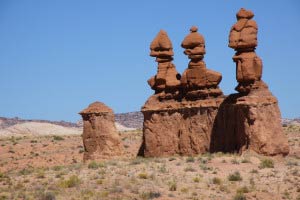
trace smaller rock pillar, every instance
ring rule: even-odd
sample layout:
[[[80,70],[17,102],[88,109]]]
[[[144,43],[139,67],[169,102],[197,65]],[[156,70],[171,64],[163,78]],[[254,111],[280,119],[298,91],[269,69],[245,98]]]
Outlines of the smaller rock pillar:
[[[91,159],[91,160],[100,159],[104,159],[122,155],[123,153],[123,146],[120,139],[115,126],[115,122],[113,110],[104,104],[100,102],[95,102],[91,104],[87,108],[83,110],[79,113],[82,117],[83,121],[83,142],[85,151],[83,157],[84,161]]]

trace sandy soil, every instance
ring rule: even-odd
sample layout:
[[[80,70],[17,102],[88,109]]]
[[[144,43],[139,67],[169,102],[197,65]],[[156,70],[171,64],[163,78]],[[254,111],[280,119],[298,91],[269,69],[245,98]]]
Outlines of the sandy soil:
[[[292,129],[285,128],[291,148],[291,154],[285,158],[279,157],[264,157],[251,153],[247,153],[243,155],[227,154],[220,153],[200,155],[195,157],[183,157],[177,156],[165,158],[140,158],[136,156],[141,140],[142,132],[130,131],[120,133],[126,150],[126,156],[120,159],[82,163],[83,149],[81,135],[53,136],[29,136],[5,138],[0,138],[0,199],[104,199],[223,199],[233,199],[237,200],[248,199],[300,199],[300,131]]]

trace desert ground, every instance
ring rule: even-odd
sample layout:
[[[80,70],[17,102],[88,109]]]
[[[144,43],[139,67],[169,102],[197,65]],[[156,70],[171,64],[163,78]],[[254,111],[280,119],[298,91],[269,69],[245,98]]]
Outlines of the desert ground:
[[[100,161],[89,161],[85,163],[82,160],[84,150],[81,135],[41,135],[0,137],[0,199],[39,199],[43,200],[64,199],[107,199],[111,200],[156,199],[214,199],[231,199],[235,200],[252,199],[300,199],[300,126],[290,125],[283,128],[289,139],[291,153],[286,157],[266,157],[249,152],[242,155],[218,153],[199,155],[192,157],[185,157],[177,156],[162,158],[148,158],[136,157],[142,138],[141,130],[119,132],[127,154],[122,157]]]

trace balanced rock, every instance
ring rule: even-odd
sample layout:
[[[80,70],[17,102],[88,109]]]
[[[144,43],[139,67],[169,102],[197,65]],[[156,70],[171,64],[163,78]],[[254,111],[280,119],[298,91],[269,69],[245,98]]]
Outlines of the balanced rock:
[[[151,85],[156,92],[147,101],[142,108],[142,112],[144,116],[143,131],[143,142],[139,154],[148,157],[180,155],[192,155],[209,152],[210,151],[211,137],[214,121],[219,107],[223,100],[222,93],[217,86],[221,80],[221,74],[207,69],[203,60],[203,56],[205,52],[204,43],[204,38],[197,32],[197,27],[192,27],[190,35],[186,37],[183,43],[183,47],[187,49],[185,52],[191,60],[188,71],[187,69],[180,80],[179,75],[171,63],[166,67],[162,77],[164,79],[157,79],[158,75],[163,71],[160,68],[160,57],[158,56],[159,66],[158,74],[150,80]],[[163,38],[163,32],[158,35],[151,45],[151,54],[149,55],[162,55],[164,61],[171,62],[171,46],[165,44],[171,44],[171,42],[164,43],[165,47],[162,49],[162,44],[158,45],[159,37]],[[173,84],[168,84],[168,79],[172,80]],[[165,90],[168,88],[174,88],[171,90]],[[157,89],[159,84],[162,88]]]
[[[261,80],[262,74],[262,60],[256,55],[255,50],[257,43],[257,39],[258,27],[256,22],[252,19],[254,16],[253,12],[242,8],[236,15],[237,17],[237,21],[232,27],[230,31],[229,38],[229,47],[235,49],[236,53],[233,59],[236,64],[236,78],[239,84],[236,88],[237,91],[245,93],[249,92],[253,87],[254,89],[265,85]]]
[[[82,117],[83,121],[83,142],[85,151],[84,154],[84,160],[93,159],[91,160],[98,159],[104,159],[116,156],[119,156],[123,154],[123,146],[120,139],[116,129],[115,124],[114,114],[111,108],[100,102],[95,102],[91,104],[87,108],[83,110],[79,113]]]
[[[262,74],[262,62],[255,52],[255,48],[257,45],[257,26],[255,21],[251,19],[254,15],[252,11],[241,9],[237,14],[238,22],[231,28],[229,39],[229,47],[234,48],[237,52],[233,59],[236,63],[237,80],[239,84],[236,89],[240,93],[229,95],[220,106],[216,120],[212,138],[213,143],[211,147],[213,151],[227,151],[232,152],[236,151],[241,152],[250,150],[260,154],[269,155],[287,155],[289,151],[288,141],[282,130],[281,121],[281,116],[277,100],[269,90],[267,85],[261,80]]]
[[[207,69],[205,63],[203,59],[206,52],[205,47],[205,41],[203,36],[197,32],[198,28],[194,25],[190,30],[190,34],[185,37],[181,45],[185,49],[184,54],[186,54],[191,61],[190,61],[187,69],[183,73],[181,80],[181,84],[183,88],[185,97],[187,99],[203,99],[211,96],[215,97],[219,96],[223,94],[221,90],[219,89],[218,85],[222,79],[221,73],[211,70]]]
[[[148,83],[153,90],[155,90],[155,94],[159,94],[161,100],[174,98],[178,95],[179,91],[178,91],[180,84],[180,75],[177,71],[174,64],[172,62],[174,53],[173,52],[172,44],[166,32],[161,30],[152,42],[150,46],[150,56],[155,57],[158,64],[157,74],[149,79]]]

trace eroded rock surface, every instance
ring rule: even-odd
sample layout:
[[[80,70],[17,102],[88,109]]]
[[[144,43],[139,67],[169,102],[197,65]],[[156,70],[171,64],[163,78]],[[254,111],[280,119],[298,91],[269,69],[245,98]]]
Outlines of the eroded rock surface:
[[[237,52],[233,59],[236,64],[236,77],[239,84],[235,89],[240,93],[229,95],[220,106],[213,131],[212,142],[211,147],[212,151],[241,152],[248,150],[254,151],[260,154],[269,155],[286,155],[290,152],[287,139],[283,132],[280,120],[281,116],[277,100],[269,90],[267,85],[261,80],[262,74],[262,62],[255,52],[255,48],[257,45],[257,32],[258,30],[256,22],[252,19],[254,15],[252,11],[246,10],[242,8],[237,14],[238,21],[231,29],[229,37],[229,47],[234,48]]]
[[[120,139],[115,126],[114,114],[112,110],[104,104],[100,102],[94,102],[85,109],[79,113],[83,119],[83,142],[85,151],[84,154],[84,160],[93,159],[91,160],[98,159],[104,159],[122,155],[123,153],[123,146]]]
[[[245,93],[250,92],[251,88],[255,89],[265,84],[261,80],[262,74],[262,70],[263,66],[262,61],[255,53],[255,49],[258,43],[257,39],[258,27],[256,22],[252,19],[254,15],[252,11],[241,8],[236,15],[237,21],[232,27],[230,31],[229,38],[229,47],[235,49],[236,53],[233,57],[233,60],[236,64],[236,78],[239,84],[236,88],[237,92]]]
[[[170,99],[178,97],[179,92],[180,80],[180,75],[177,71],[174,64],[172,63],[174,52],[173,54],[173,49],[172,44],[166,32],[161,30],[152,42],[150,46],[150,56],[155,57],[158,64],[157,74],[149,79],[148,83],[155,92],[157,94],[159,94],[160,99]]]
[[[158,67],[158,72],[156,76],[151,78],[148,82],[155,91],[155,94],[150,97],[142,108],[142,112],[144,116],[143,131],[143,142],[139,154],[148,157],[179,155],[193,155],[208,152],[210,147],[210,141],[213,124],[219,106],[223,99],[222,92],[218,87],[222,77],[220,73],[207,69],[203,60],[205,52],[205,47],[204,38],[197,31],[197,27],[192,27],[191,32],[183,41],[182,46],[186,49],[185,53],[191,60],[189,64],[189,68],[184,72],[182,79],[171,62],[173,54],[171,43],[164,32],[161,31],[151,44],[151,51],[150,55],[157,57]]]
[[[198,28],[194,26],[190,28],[190,33],[185,37],[181,45],[185,49],[184,54],[187,55],[190,60],[188,67],[183,73],[181,80],[181,84],[183,87],[184,94],[184,98],[191,100],[199,99],[203,99],[211,96],[216,97],[222,95],[222,91],[219,89],[218,85],[222,79],[221,73],[211,70],[206,68],[206,65],[203,59],[206,52],[205,47],[205,41],[203,36],[197,32]]]

